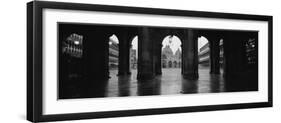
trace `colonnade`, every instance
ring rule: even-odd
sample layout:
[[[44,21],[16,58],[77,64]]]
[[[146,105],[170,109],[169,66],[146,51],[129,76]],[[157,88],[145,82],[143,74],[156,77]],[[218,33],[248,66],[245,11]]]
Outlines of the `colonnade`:
[[[244,91],[252,88],[257,89],[258,73],[258,55],[255,55],[255,62],[250,64],[247,55],[246,42],[250,39],[255,39],[255,45],[253,46],[256,50],[253,53],[258,54],[258,31],[252,31],[204,29],[178,28],[164,27],[131,26],[109,25],[88,25],[72,24],[71,26],[67,25],[59,25],[59,41],[65,40],[69,35],[75,32],[83,36],[83,54],[79,62],[79,69],[77,79],[82,79],[83,84],[76,83],[83,89],[83,93],[87,94],[92,93],[94,86],[106,84],[104,80],[108,80],[109,72],[109,37],[114,34],[119,38],[119,56],[118,75],[123,76],[130,75],[130,50],[132,39],[136,36],[138,36],[138,53],[137,78],[139,81],[153,79],[158,75],[162,74],[161,59],[162,42],[165,37],[170,35],[178,37],[181,41],[182,56],[181,73],[184,78],[195,80],[199,78],[198,69],[198,37],[203,36],[208,39],[210,48],[210,74],[220,74],[220,40],[223,39],[224,67],[225,88],[230,88],[229,90],[237,88],[245,87]],[[68,81],[61,81],[64,80],[68,80],[69,76],[67,67],[69,66],[69,59],[60,52],[59,55],[59,68],[60,84],[68,84],[71,86],[76,85]],[[59,45],[61,47],[62,43],[60,41]]]
[[[156,76],[162,74],[161,58],[162,42],[165,37],[169,35],[176,36],[181,40],[182,57],[181,68],[182,72],[182,76],[187,79],[198,79],[199,76],[198,71],[198,39],[201,35],[208,39],[210,48],[210,74],[220,74],[220,40],[223,39],[224,41],[223,47],[224,55],[224,74],[229,73],[237,73],[241,67],[245,64],[245,54],[241,53],[245,51],[243,42],[256,32],[238,31],[215,30],[205,29],[175,28],[153,27],[142,27],[120,26],[101,26],[100,30],[96,30],[92,33],[98,32],[97,35],[92,36],[95,40],[102,44],[103,48],[100,48],[101,54],[103,51],[103,59],[95,59],[99,61],[99,66],[95,66],[99,68],[99,75],[103,76],[104,78],[108,78],[109,74],[108,63],[108,39],[111,35],[115,34],[118,38],[119,42],[119,58],[118,75],[130,75],[130,50],[132,39],[136,36],[138,36],[138,55],[137,78],[139,80],[153,79]],[[84,47],[88,50],[87,57],[92,57],[89,59],[94,59],[96,53],[92,53],[93,49],[88,46],[96,45],[94,41],[88,44],[90,45]],[[92,62],[92,60],[86,62]]]

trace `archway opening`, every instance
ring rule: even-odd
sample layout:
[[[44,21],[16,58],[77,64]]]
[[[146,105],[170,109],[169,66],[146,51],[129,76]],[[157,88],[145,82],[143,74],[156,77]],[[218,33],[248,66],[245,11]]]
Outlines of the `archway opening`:
[[[200,85],[204,85],[207,87],[205,88],[200,88],[199,87],[198,92],[220,92],[224,91],[224,80],[222,74],[224,71],[224,66],[223,39],[215,38],[209,38],[212,40],[210,40],[203,36],[198,37],[198,67],[199,79],[198,84]],[[217,87],[216,89],[211,87]]]
[[[198,39],[198,63],[199,63],[198,65],[199,73],[209,73],[211,64],[210,63],[210,46],[209,42],[207,38],[203,36],[200,36]]]
[[[219,55],[220,59],[219,57],[220,61],[219,59],[220,69],[220,73],[223,74],[224,74],[225,66],[224,50],[223,44],[224,40],[222,39],[220,39],[219,46],[220,52],[219,50],[220,57]]]
[[[119,41],[116,35],[114,34],[110,36],[109,39],[108,43],[109,47],[108,52],[109,50],[108,55],[109,59],[108,62],[109,74],[109,78],[115,77],[118,73],[119,57]]]
[[[173,35],[169,35],[165,37],[162,42],[161,56],[161,60],[162,74],[169,73],[171,72],[176,73],[180,75],[181,72],[182,56],[181,40],[177,36]]]
[[[211,67],[211,48],[210,44],[211,40],[210,42],[206,37],[202,36],[198,38],[198,52],[199,70],[208,71],[210,71]],[[220,73],[223,73],[224,69],[224,62],[223,43],[223,39],[220,39],[219,42],[219,69]]]
[[[130,70],[131,74],[133,77],[134,78],[138,77],[137,76],[137,72],[138,60],[138,36],[134,36],[136,37],[133,37],[131,44],[130,51],[129,64],[130,62]]]

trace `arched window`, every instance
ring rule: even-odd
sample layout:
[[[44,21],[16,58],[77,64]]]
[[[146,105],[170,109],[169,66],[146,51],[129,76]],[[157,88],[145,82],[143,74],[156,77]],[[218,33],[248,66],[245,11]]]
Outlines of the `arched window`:
[[[169,63],[169,68],[172,68],[172,61],[167,62]]]

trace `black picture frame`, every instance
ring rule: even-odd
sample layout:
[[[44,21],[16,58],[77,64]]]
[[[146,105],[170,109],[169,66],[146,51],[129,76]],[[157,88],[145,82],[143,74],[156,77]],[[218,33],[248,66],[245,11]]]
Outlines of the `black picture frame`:
[[[147,8],[132,7],[116,6],[102,5],[86,4],[74,3],[52,2],[38,1],[35,1],[27,3],[27,120],[34,122],[60,121],[67,120],[91,119],[95,118],[118,117],[129,116],[162,114],[177,113],[192,112],[207,111],[250,108],[269,107],[273,107],[272,82],[272,59],[273,28],[273,17],[271,16],[258,15],[238,14],[227,13],[207,12],[196,11],[174,10],[165,9]],[[43,15],[42,10],[46,8],[54,9],[77,10],[95,11],[104,12],[115,12],[122,13],[141,14],[158,15],[181,16],[210,18],[231,19],[248,20],[263,21],[268,22],[268,101],[264,102],[233,104],[216,105],[198,106],[181,107],[177,107],[150,109],[127,110],[117,111],[96,112],[84,113],[57,114],[51,115],[45,115],[42,113],[43,107],[42,102],[43,98],[42,91],[43,86],[42,83],[42,73],[43,69],[42,64],[42,49],[43,45],[42,40],[42,34],[43,26],[42,19]]]

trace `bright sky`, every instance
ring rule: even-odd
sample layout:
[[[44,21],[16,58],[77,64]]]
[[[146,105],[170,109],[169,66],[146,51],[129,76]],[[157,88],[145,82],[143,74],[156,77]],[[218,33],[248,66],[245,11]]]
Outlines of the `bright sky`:
[[[116,35],[113,34],[113,35],[109,37],[111,40],[117,43],[119,43],[119,41]]]
[[[138,36],[135,36],[132,41],[132,49],[137,49],[138,47]]]
[[[177,36],[173,36],[171,39],[171,42],[170,40],[170,36],[166,36],[163,40],[162,45],[163,45],[162,50],[165,46],[166,48],[166,45],[170,45],[171,50],[172,48],[172,50],[174,54],[177,50],[178,49],[182,50],[181,49],[181,41]]]
[[[181,43],[180,39],[176,36],[173,36],[171,40],[173,42],[169,43],[169,36],[166,37],[165,37],[162,44],[163,46],[162,48],[166,47],[165,46],[170,44],[170,46],[172,50],[174,53],[176,52],[179,47],[181,51]],[[207,42],[208,44],[208,40],[204,37],[202,36],[198,38],[198,51],[199,51],[201,47],[205,45]]]
[[[200,48],[206,44],[207,42],[208,44],[208,40],[204,37],[202,36],[198,38],[198,51],[200,51]]]
[[[138,49],[137,51],[138,47],[138,36],[135,36],[132,41],[132,49],[136,49],[136,58],[138,58]]]

